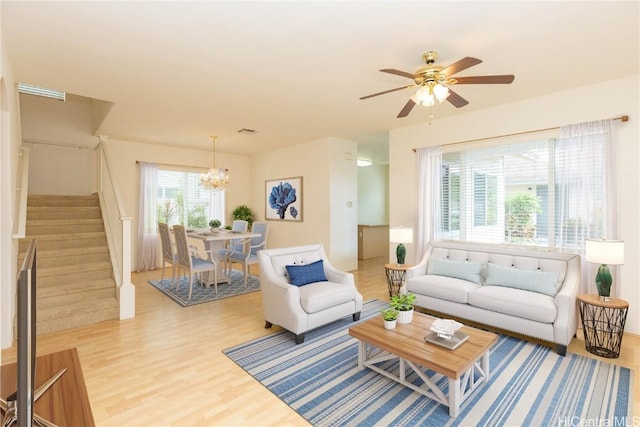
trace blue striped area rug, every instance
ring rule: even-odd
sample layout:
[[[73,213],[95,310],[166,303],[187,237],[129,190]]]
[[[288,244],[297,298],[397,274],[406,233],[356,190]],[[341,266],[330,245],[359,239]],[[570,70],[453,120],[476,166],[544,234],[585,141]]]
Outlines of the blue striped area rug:
[[[219,283],[217,295],[214,286],[207,288],[199,284],[194,276],[192,288],[192,295],[190,300],[188,299],[189,285],[188,277],[181,277],[179,286],[177,292],[175,289],[175,282],[171,285],[171,278],[161,280],[153,280],[148,282],[154,287],[183,307],[204,303],[260,290],[260,286],[259,277],[249,275],[245,288],[243,272],[232,270],[229,283]]]
[[[632,421],[632,370],[568,352],[563,358],[548,347],[501,335],[490,352],[491,376],[488,383],[483,383],[461,406],[460,415],[454,419],[449,417],[448,408],[369,369],[359,370],[357,366],[357,340],[348,335],[348,328],[355,323],[348,317],[308,333],[303,344],[295,346],[291,332],[281,331],[223,351],[231,359],[314,426],[416,426],[529,426],[630,425]],[[365,303],[361,321],[377,314],[387,303],[374,300]],[[397,372],[399,363],[393,361],[385,368]],[[406,377],[416,384],[422,383],[414,373]],[[437,383],[446,388],[448,381],[444,376]]]

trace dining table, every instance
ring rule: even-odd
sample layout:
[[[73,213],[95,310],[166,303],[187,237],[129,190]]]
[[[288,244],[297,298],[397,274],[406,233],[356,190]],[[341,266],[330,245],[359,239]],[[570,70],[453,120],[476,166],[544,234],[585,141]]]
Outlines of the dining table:
[[[218,254],[221,249],[239,243],[249,244],[251,238],[256,237],[260,237],[260,234],[249,232],[240,232],[222,229],[214,231],[207,229],[196,229],[187,231],[187,237],[202,241],[211,261],[216,264],[216,274],[217,284],[230,282],[230,277],[224,274],[224,270],[222,266],[225,261],[219,259]],[[202,273],[201,281],[207,287],[214,283],[214,278],[212,273]]]

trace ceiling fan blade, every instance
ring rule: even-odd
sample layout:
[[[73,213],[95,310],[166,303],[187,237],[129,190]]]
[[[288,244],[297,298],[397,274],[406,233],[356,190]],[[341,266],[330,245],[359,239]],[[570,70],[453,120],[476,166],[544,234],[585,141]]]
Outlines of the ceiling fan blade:
[[[412,73],[394,69],[382,69],[378,71],[392,74],[401,76],[406,77],[412,79],[414,79],[414,74]]]
[[[476,65],[482,63],[482,60],[476,58],[470,57],[465,57],[443,69],[444,70],[440,71],[448,77],[459,72]]]
[[[416,104],[415,103],[412,99],[409,99],[408,101],[400,112],[397,116],[397,118],[402,118],[407,116],[411,111]]]
[[[361,100],[364,100],[373,97],[401,90],[409,88],[413,86],[414,85],[406,85],[408,86],[404,86],[384,91],[372,94],[358,98]]]
[[[456,84],[508,84],[512,83],[514,79],[514,75],[492,75],[488,76],[479,76],[459,77],[453,78],[456,80]]]
[[[457,108],[460,108],[468,104],[469,102],[458,94],[449,88],[449,96],[445,99]]]

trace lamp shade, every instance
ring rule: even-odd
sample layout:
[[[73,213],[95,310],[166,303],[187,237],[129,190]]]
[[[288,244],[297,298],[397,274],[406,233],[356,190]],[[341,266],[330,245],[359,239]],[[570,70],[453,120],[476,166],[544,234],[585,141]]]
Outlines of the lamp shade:
[[[586,239],[586,260],[590,262],[608,265],[619,265],[624,264],[624,242],[617,240],[591,239]]]
[[[390,242],[395,243],[412,243],[413,239],[413,232],[412,228],[406,227],[392,227],[389,231],[389,236]]]
[[[424,106],[434,106],[435,102],[432,91],[432,89],[426,86],[422,86],[424,87],[419,88],[416,92],[411,98],[416,104]]]
[[[438,100],[439,102],[443,102],[449,95],[449,89],[445,86],[438,84],[436,84],[433,89],[434,94]]]

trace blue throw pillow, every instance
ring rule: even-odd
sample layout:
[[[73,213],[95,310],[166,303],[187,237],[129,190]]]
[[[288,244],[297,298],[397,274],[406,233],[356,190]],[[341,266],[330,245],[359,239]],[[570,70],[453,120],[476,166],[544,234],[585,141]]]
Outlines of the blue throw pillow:
[[[286,265],[286,269],[288,274],[290,283],[296,286],[302,286],[307,284],[316,282],[327,281],[324,271],[323,264],[323,260],[319,260],[309,264],[293,265]]]
[[[512,287],[524,290],[540,293],[554,297],[558,292],[560,288],[559,275],[557,272],[547,272],[522,270],[514,268],[505,267],[489,263],[488,266],[488,274],[485,285]]]
[[[480,284],[481,280],[480,273],[482,266],[482,262],[459,261],[430,257],[428,263],[427,274],[451,277],[469,281]]]

